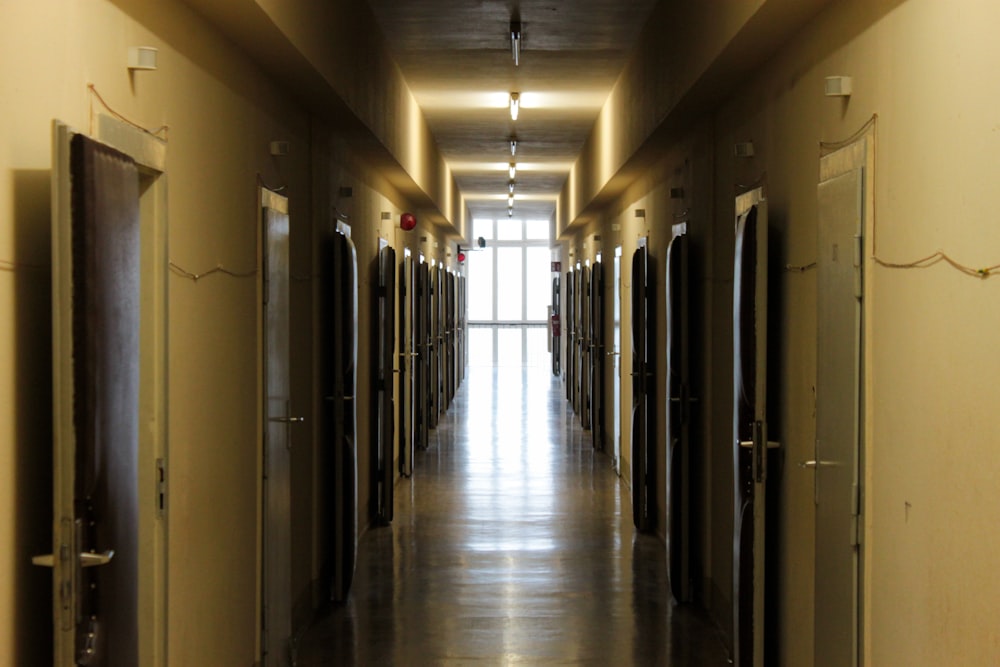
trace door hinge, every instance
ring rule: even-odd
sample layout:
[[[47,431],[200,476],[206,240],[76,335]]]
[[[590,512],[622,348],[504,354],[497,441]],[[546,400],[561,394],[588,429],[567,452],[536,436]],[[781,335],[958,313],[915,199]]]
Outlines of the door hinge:
[[[859,299],[863,299],[863,260],[864,256],[863,249],[863,236],[859,234],[854,237],[855,242],[854,246],[854,278],[855,298]]]
[[[863,525],[861,521],[861,492],[860,485],[856,483],[852,485],[851,494],[851,504],[852,502],[851,515],[852,532],[851,539],[851,546],[857,548],[862,544],[863,532]]]
[[[165,463],[163,457],[156,459],[156,500],[157,516],[161,518],[165,515],[166,503],[166,482]]]

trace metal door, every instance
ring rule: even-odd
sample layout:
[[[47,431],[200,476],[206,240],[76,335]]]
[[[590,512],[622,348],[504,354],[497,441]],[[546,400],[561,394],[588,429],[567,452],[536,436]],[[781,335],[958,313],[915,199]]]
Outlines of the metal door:
[[[551,348],[552,360],[552,374],[558,377],[561,373],[561,346],[562,338],[561,334],[560,281],[560,274],[554,273],[552,280],[551,297],[552,309],[551,313],[552,321],[552,343]]]
[[[734,652],[736,667],[762,667],[769,662],[765,653],[765,564],[768,450],[774,444],[768,442],[767,405],[767,261],[768,254],[767,203],[760,188],[737,198],[736,249],[734,267],[734,556]]]
[[[262,643],[265,665],[290,665],[290,647],[292,607],[291,592],[291,488],[290,457],[292,424],[303,419],[290,416],[289,279],[289,219],[287,198],[265,189],[260,189],[264,249],[264,371],[265,403],[264,478],[262,483],[265,511],[263,542],[264,546],[264,617]]]
[[[567,292],[565,325],[566,329],[566,376],[565,380],[566,397],[576,411],[574,388],[576,384],[575,372],[576,344],[575,313],[575,273],[571,268],[566,275],[566,288]]]
[[[139,663],[139,507],[140,256],[139,172],[132,158],[55,123],[53,137],[54,145],[52,243],[54,494],[53,554],[34,558],[34,564],[52,567],[55,665],[127,666]]]
[[[689,268],[687,223],[674,225],[672,240],[668,247],[666,265],[667,387],[666,464],[667,550],[671,592],[679,602],[691,601],[693,584],[691,571],[693,543],[692,528],[692,502],[691,399],[691,351],[689,331]]]
[[[417,268],[417,311],[416,315],[417,333],[416,382],[416,406],[417,446],[421,449],[428,449],[429,437],[431,401],[431,386],[430,381],[432,344],[430,338],[430,272],[427,264],[421,260]]]
[[[613,332],[612,344],[614,349],[609,353],[613,361],[613,437],[614,441],[613,450],[613,465],[616,473],[621,474],[620,464],[621,458],[622,422],[621,357],[622,294],[621,267],[622,247],[616,247],[613,263]]]
[[[802,464],[814,470],[817,508],[815,531],[815,664],[819,667],[851,667],[858,664],[859,630],[859,558],[861,501],[859,463],[861,436],[862,259],[863,255],[864,168],[854,168],[819,184],[818,321],[815,458]]]
[[[415,329],[416,325],[417,299],[415,263],[408,253],[404,258],[399,282],[400,338],[399,366],[400,376],[399,424],[400,434],[399,469],[404,478],[412,476],[414,455],[417,437],[416,420],[416,360],[418,349]]]
[[[605,432],[604,407],[604,385],[605,351],[603,327],[604,323],[604,288],[603,267],[601,262],[596,262],[591,269],[590,300],[590,325],[591,377],[590,381],[591,399],[590,413],[593,444],[595,449],[603,449]]]
[[[376,410],[377,493],[378,515],[382,522],[389,523],[393,517],[393,493],[396,471],[394,464],[395,423],[394,419],[395,407],[394,375],[395,333],[396,256],[393,248],[385,247],[380,250],[378,261],[377,313],[378,319],[378,351],[375,388]]]
[[[580,358],[580,416],[581,424],[584,429],[591,429],[591,366],[592,362],[591,299],[591,272],[589,266],[584,266],[580,272],[580,281],[578,315],[581,333],[579,338]]]
[[[332,573],[331,598],[340,601],[346,599],[352,582],[355,567],[358,532],[357,510],[356,385],[358,309],[357,304],[357,260],[355,248],[350,238],[340,231],[330,231],[324,241],[322,252],[323,262],[323,332],[321,336],[324,346],[324,411],[325,439],[329,447],[329,491],[332,495],[331,509],[332,547],[331,565]]]
[[[634,252],[632,270],[632,379],[633,395],[631,440],[632,450],[632,473],[633,519],[638,531],[648,531],[655,528],[656,501],[655,497],[654,452],[650,444],[650,437],[655,431],[655,415],[652,408],[655,366],[652,347],[655,341],[653,328],[651,284],[649,278],[652,273],[651,261],[645,239],[641,239],[641,246]]]

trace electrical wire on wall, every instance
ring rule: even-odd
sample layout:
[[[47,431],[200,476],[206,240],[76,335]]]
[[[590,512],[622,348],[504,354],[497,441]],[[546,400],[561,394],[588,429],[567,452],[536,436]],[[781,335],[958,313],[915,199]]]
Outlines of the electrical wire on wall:
[[[97,90],[93,83],[89,83],[87,86],[91,94],[90,105],[90,136],[94,136],[94,100],[96,99],[105,110],[111,115],[117,119],[143,132],[166,142],[168,138],[168,126],[164,125],[151,130],[125,117],[125,116],[111,108]]]
[[[171,260],[169,266],[170,271],[177,275],[191,280],[195,282],[214,274],[221,274],[236,278],[247,278],[257,275],[257,269],[241,272],[233,271],[220,264],[213,268],[200,273],[193,273],[181,267]]]
[[[902,262],[892,262],[882,259],[878,252],[878,212],[877,178],[872,177],[873,214],[872,219],[872,261],[879,266],[889,269],[925,269],[943,263],[970,277],[985,279],[1000,271],[1000,264],[980,267],[970,266],[956,260],[944,251],[940,250],[917,260]],[[856,132],[845,140],[834,142],[820,142],[821,157],[853,144],[870,132],[872,136],[872,152],[873,170],[877,176],[878,146],[878,114],[876,113]]]

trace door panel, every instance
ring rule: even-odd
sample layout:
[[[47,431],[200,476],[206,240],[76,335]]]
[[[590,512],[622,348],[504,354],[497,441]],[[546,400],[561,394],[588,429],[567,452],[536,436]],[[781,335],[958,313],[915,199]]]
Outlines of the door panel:
[[[667,420],[666,439],[667,443],[666,490],[668,553],[668,562],[672,595],[680,602],[691,601],[693,584],[691,571],[693,543],[692,534],[692,486],[693,478],[691,430],[691,359],[689,308],[690,289],[687,227],[685,223],[674,226],[673,237],[667,252],[666,280],[667,362]]]
[[[576,384],[575,372],[576,344],[575,311],[575,272],[571,270],[566,275],[566,289],[567,293],[566,304],[566,318],[565,322],[566,332],[566,371],[565,386],[567,399],[573,406],[576,412],[574,388]]]
[[[140,277],[139,173],[132,158],[55,124],[53,186],[57,201],[53,213],[53,266],[54,498],[54,555],[36,558],[35,563],[53,566],[55,661],[56,665],[133,665],[138,663],[139,492],[138,488]]]
[[[393,517],[393,491],[395,479],[394,453],[395,429],[394,415],[395,407],[394,385],[395,327],[396,261],[395,252],[390,246],[380,250],[378,261],[378,290],[377,295],[378,349],[376,368],[376,404],[377,464],[378,514],[381,522],[390,523]]]
[[[636,528],[643,532],[655,529],[656,520],[655,513],[656,509],[654,469],[654,452],[650,444],[650,435],[655,433],[655,416],[652,407],[655,364],[652,352],[652,344],[655,339],[653,328],[651,284],[649,279],[652,272],[648,249],[644,243],[634,252],[632,270],[632,378],[633,396],[632,419],[632,471],[633,517]]]
[[[612,354],[613,364],[613,395],[612,399],[613,409],[613,434],[614,444],[613,458],[615,470],[620,476],[622,428],[621,356],[622,348],[621,337],[622,313],[621,248],[617,247],[615,253],[613,271],[613,346]]]
[[[341,601],[347,597],[353,578],[357,544],[357,488],[356,407],[355,403],[357,348],[357,262],[354,244],[343,234],[330,228],[323,241],[322,294],[323,387],[324,409],[324,439],[329,448],[325,486],[329,496],[331,553],[328,559],[331,584],[330,599]]]
[[[580,340],[580,416],[581,424],[584,429],[591,429],[591,384],[592,342],[590,302],[591,288],[591,268],[585,265],[580,272],[580,283],[578,317],[581,331]]]
[[[416,286],[417,278],[414,261],[409,255],[403,259],[399,285],[400,293],[399,307],[400,311],[400,337],[399,370],[400,398],[399,402],[400,424],[400,445],[399,462],[400,472],[405,478],[413,475],[413,458],[417,440],[416,417],[417,386],[416,381],[418,348],[416,334],[417,292]]]
[[[598,262],[593,265],[591,272],[590,299],[591,376],[590,385],[591,394],[590,409],[593,445],[595,449],[603,449],[605,432],[604,385],[605,351],[603,326],[605,314],[604,297],[604,280],[602,263]]]
[[[734,565],[734,646],[735,664],[741,667],[762,667],[769,662],[765,656],[764,631],[767,618],[765,612],[765,562],[768,453],[767,422],[767,206],[760,189],[737,198],[736,249],[734,268]]]
[[[815,536],[816,598],[815,664],[819,667],[851,667],[858,664],[858,554],[860,510],[859,473],[861,386],[862,277],[861,270],[864,197],[864,170],[857,168],[819,184],[818,323],[816,410],[817,428],[815,459],[805,464],[814,470],[817,506]]]
[[[263,484],[265,511],[264,537],[264,600],[266,615],[263,641],[265,665],[290,665],[289,640],[292,634],[291,565],[291,532],[290,429],[295,418],[290,416],[289,279],[289,220],[287,199],[270,191],[261,189],[261,199],[265,255],[264,349],[265,353],[265,470]]]
[[[418,350],[416,379],[417,383],[416,401],[417,409],[417,446],[421,449],[428,449],[429,437],[431,402],[431,359],[432,349],[430,329],[430,311],[431,307],[430,290],[430,275],[429,266],[421,261],[417,268],[417,332]]]

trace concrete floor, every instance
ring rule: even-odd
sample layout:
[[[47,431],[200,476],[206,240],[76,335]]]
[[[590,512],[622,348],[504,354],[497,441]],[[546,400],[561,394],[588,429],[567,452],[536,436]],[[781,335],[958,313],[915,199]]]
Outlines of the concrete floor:
[[[634,533],[627,487],[615,475],[609,455],[593,451],[590,433],[583,431],[564,398],[563,388],[546,367],[498,367],[472,366],[450,409],[432,433],[429,450],[417,453],[414,477],[397,483],[394,523],[368,531],[360,541],[357,575],[348,601],[326,610],[298,645],[297,665],[648,665],[720,667],[729,663],[718,631],[699,610],[675,605],[669,595],[664,546],[658,538]]]

